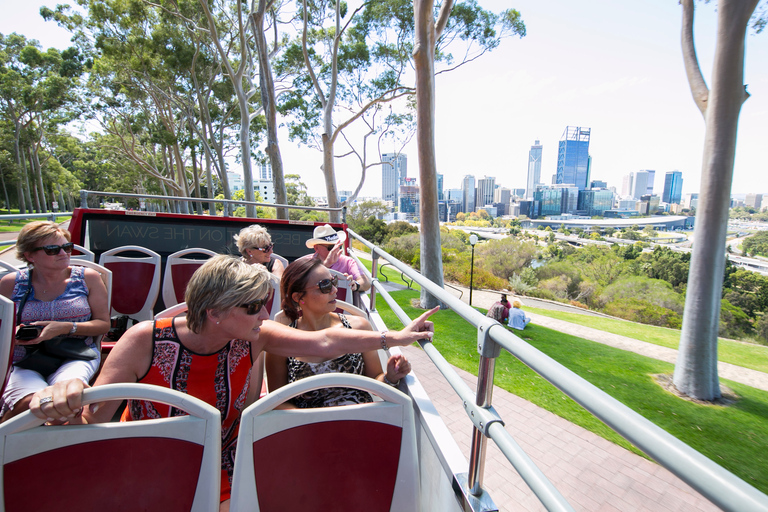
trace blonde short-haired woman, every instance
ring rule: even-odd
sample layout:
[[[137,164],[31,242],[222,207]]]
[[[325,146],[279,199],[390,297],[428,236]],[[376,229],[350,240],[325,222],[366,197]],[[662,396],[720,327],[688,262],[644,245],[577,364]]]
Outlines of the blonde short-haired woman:
[[[285,269],[282,262],[277,259],[271,258],[274,246],[267,229],[260,225],[255,224],[242,229],[238,234],[233,237],[235,241],[244,261],[249,264],[260,264],[277,277],[281,277]]]

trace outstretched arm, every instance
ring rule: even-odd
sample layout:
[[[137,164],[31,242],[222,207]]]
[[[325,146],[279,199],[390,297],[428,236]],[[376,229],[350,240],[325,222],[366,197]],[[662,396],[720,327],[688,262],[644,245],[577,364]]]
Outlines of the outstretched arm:
[[[266,321],[262,324],[259,338],[261,349],[274,354],[285,356],[300,355],[304,356],[332,358],[348,353],[373,351],[386,346],[407,346],[423,338],[431,339],[434,333],[434,324],[427,319],[440,308],[437,307],[424,313],[400,331],[372,332],[341,328],[334,328],[311,332],[292,329],[272,321]]]

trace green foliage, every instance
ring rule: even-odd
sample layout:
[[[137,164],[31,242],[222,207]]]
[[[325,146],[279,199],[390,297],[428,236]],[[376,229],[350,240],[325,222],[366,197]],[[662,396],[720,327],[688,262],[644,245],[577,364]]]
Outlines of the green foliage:
[[[657,246],[652,253],[642,253],[639,258],[643,263],[643,269],[648,277],[655,279],[661,279],[670,283],[674,287],[678,289],[687,282],[689,269],[690,253],[676,252],[668,248]]]
[[[670,309],[659,306],[647,300],[635,297],[621,298],[610,302],[605,306],[604,312],[610,315],[636,322],[678,329],[682,326],[682,318],[680,314]]]
[[[745,239],[742,244],[742,249],[745,254],[751,256],[768,256],[768,231],[760,231],[750,236]]]
[[[369,218],[372,216],[377,218],[389,211],[388,206],[381,201],[375,200],[366,200],[355,204],[347,211],[346,221],[350,228],[359,233],[359,228],[362,224],[367,223]]]
[[[601,295],[601,300],[607,309],[609,303],[623,299],[641,298],[646,302],[673,311],[679,315],[683,313],[684,302],[683,297],[675,291],[670,284],[664,281],[640,276],[633,276],[620,279],[609,285],[604,289]]]
[[[742,338],[753,331],[752,325],[747,314],[738,307],[733,305],[726,299],[721,299],[721,306],[719,328],[719,334],[720,336],[738,339]]]

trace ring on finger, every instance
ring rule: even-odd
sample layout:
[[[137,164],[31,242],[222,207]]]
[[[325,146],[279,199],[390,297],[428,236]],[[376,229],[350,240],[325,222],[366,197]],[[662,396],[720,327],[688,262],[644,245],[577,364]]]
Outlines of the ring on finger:
[[[46,396],[48,397],[44,397],[40,398],[39,403],[40,407],[41,406],[47,403],[52,403],[53,401],[53,397],[51,396]]]

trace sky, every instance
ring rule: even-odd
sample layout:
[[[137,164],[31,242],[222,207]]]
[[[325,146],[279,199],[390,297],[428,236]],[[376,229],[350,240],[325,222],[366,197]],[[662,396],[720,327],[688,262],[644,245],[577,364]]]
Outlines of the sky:
[[[699,191],[705,123],[693,101],[685,74],[680,47],[681,8],[676,0],[648,0],[641,2],[609,0],[548,0],[477,0],[482,7],[497,12],[513,6],[520,12],[528,30],[526,37],[505,39],[498,49],[457,70],[436,77],[436,144],[438,172],[444,174],[444,188],[459,188],[464,175],[496,177],[496,183],[507,188],[525,188],[529,147],[539,140],[543,146],[541,181],[549,183],[556,170],[558,142],[567,126],[591,127],[592,179],[603,180],[620,191],[624,174],[641,170],[656,170],[655,193],[662,194],[665,172],[679,169],[683,176],[683,194]],[[745,81],[751,96],[741,108],[732,195],[768,192],[768,158],[764,157],[768,136],[768,31],[757,35],[749,31],[746,44]],[[16,32],[38,40],[45,47],[67,48],[70,34],[53,24],[44,22],[38,13],[41,4],[53,8],[56,2],[33,0],[4,2],[0,33]],[[300,174],[312,196],[325,195],[320,152],[291,142],[284,131],[279,134],[285,172]],[[716,33],[716,3],[697,2],[694,35],[703,76],[710,85]],[[337,162],[337,183],[340,190],[352,190],[360,178],[359,166],[349,159]],[[370,170],[360,196],[378,197],[381,193],[381,171]],[[408,176],[418,178],[416,145],[414,140],[403,149],[409,161]]]

